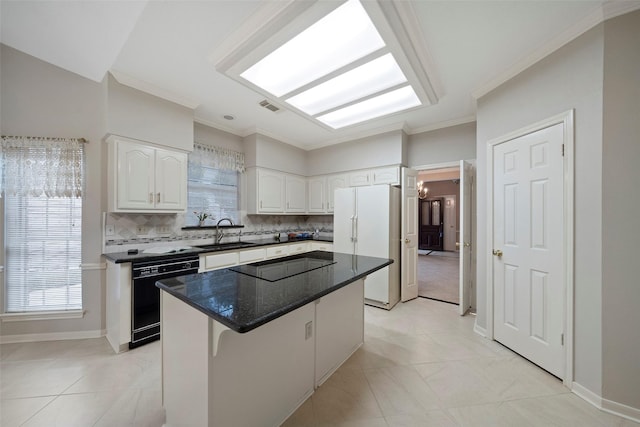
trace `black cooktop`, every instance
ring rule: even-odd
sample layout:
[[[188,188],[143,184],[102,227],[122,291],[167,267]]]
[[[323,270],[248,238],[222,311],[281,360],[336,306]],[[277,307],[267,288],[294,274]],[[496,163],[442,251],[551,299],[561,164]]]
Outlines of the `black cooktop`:
[[[281,259],[277,259],[230,267],[229,270],[252,277],[272,282],[274,282],[337,263],[332,259],[324,259],[304,254],[297,255],[288,257],[285,260]]]

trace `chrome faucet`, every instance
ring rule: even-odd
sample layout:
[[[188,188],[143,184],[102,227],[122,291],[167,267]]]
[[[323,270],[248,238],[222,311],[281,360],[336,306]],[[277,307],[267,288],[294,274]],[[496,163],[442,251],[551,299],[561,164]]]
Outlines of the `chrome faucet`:
[[[224,232],[220,232],[219,227],[220,223],[225,220],[229,222],[232,226],[234,225],[233,221],[229,218],[221,218],[216,224],[216,235],[215,240],[216,244],[220,243],[224,235]]]

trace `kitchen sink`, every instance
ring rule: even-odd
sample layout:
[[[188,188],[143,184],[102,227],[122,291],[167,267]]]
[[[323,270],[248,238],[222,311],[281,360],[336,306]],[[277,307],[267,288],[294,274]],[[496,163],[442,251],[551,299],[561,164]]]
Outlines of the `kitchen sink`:
[[[248,247],[257,245],[256,243],[248,242],[228,242],[224,243],[214,244],[198,246],[196,247],[200,249],[214,251],[225,250],[236,249]]]

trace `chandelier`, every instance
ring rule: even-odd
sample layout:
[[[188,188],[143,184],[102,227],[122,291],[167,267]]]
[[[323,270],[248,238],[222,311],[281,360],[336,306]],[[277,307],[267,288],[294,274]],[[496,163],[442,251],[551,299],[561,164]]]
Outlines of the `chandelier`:
[[[418,195],[419,199],[424,199],[427,197],[428,189],[425,185],[424,187],[424,183],[423,181],[419,181],[417,185],[417,187]]]

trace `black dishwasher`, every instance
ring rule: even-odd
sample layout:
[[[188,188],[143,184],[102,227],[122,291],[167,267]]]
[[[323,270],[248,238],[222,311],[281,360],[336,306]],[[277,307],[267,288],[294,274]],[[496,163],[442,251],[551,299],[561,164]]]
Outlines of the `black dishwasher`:
[[[156,281],[167,278],[197,273],[199,265],[198,255],[189,255],[167,259],[132,263],[132,293],[131,316],[131,341],[128,348],[134,348],[160,338],[160,290],[155,285]]]

